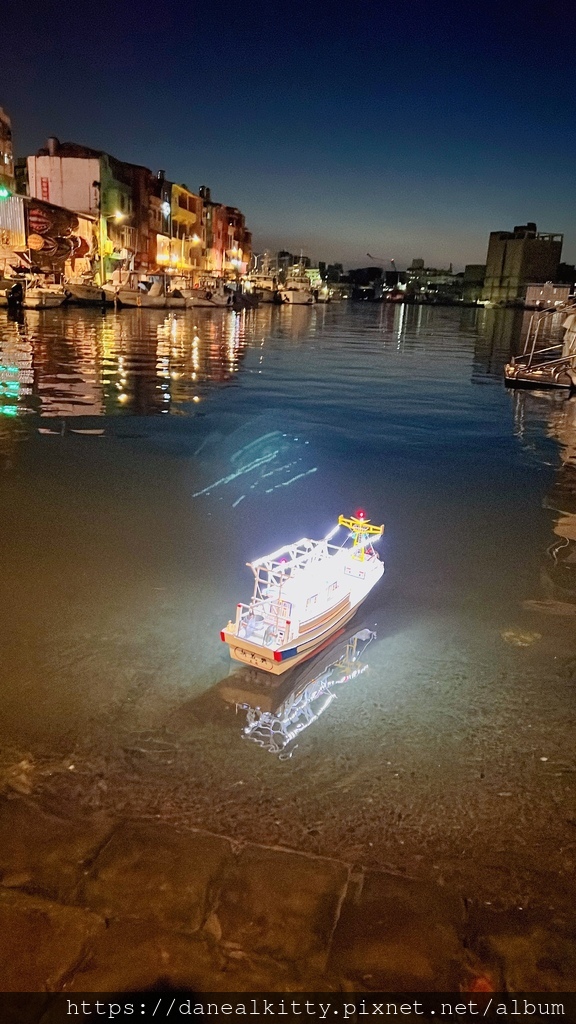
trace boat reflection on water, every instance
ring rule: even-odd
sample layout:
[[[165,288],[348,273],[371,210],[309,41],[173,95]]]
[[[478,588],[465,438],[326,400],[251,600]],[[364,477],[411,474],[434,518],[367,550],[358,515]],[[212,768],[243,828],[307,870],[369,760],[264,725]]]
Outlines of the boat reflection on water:
[[[246,723],[243,729],[243,736],[283,760],[291,757],[295,749],[292,745],[298,736],[319,718],[336,697],[334,687],[348,682],[367,670],[368,664],[361,660],[367,647],[377,634],[370,629],[364,628],[347,634],[303,667],[296,668],[278,685],[278,678],[259,673],[260,680],[250,680],[248,686],[228,687],[221,695],[235,704],[237,711],[246,710]]]
[[[547,423],[546,434],[557,444],[560,463],[555,474],[553,485],[544,501],[544,506],[554,513],[553,531],[554,537],[547,550],[547,558],[541,569],[541,581],[544,593],[543,599],[524,601],[523,606],[530,610],[570,616],[576,616],[576,399],[548,391],[515,392],[514,399],[515,434],[530,451],[534,451],[541,422]]]

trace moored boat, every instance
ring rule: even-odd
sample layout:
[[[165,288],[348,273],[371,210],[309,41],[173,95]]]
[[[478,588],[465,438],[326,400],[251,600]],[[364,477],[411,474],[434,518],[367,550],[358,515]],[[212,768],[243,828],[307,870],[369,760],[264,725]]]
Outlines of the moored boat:
[[[104,290],[101,285],[96,284],[88,280],[69,279],[66,283],[65,287],[73,302],[83,305],[101,305],[112,302],[112,298]]]
[[[23,305],[28,308],[35,309],[55,308],[61,306],[66,301],[67,297],[65,290],[61,285],[49,284],[38,281],[33,281],[25,287]]]
[[[203,286],[198,288],[193,289],[186,295],[186,308],[224,308],[232,306],[233,302],[233,298],[231,290],[225,286],[221,280],[205,282]]]
[[[279,675],[313,655],[343,629],[383,574],[384,566],[373,546],[373,541],[382,535],[384,526],[373,526],[360,510],[354,517],[340,516],[336,527],[322,540],[303,539],[248,564],[254,575],[254,591],[250,604],[237,604],[235,620],[228,623],[221,632],[221,639],[228,644],[233,659],[274,674]],[[330,543],[340,526],[348,530],[342,546]]]
[[[103,287],[108,297],[122,306],[144,308],[166,308],[166,296],[163,283],[158,281],[141,281],[134,287],[115,287],[109,284]]]
[[[251,293],[255,295],[260,303],[267,304],[278,304],[282,301],[279,292],[279,287],[277,277],[271,273],[260,272],[251,274],[247,279],[247,286]]]
[[[314,297],[308,279],[304,276],[294,276],[288,279],[286,283],[279,288],[280,303],[287,304],[309,305],[314,303]]]
[[[561,389],[569,392],[576,389],[576,305],[563,310],[569,313],[562,326],[564,333],[563,342],[540,348],[539,340],[542,335],[542,326],[553,317],[558,316],[559,311],[555,308],[532,315],[528,330],[524,350],[520,355],[512,357],[510,361],[504,368],[504,379],[507,387],[513,387],[543,389]]]

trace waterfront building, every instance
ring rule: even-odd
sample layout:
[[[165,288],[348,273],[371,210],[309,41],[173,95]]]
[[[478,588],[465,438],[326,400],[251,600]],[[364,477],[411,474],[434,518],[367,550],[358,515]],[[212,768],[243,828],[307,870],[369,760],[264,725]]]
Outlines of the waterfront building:
[[[252,253],[252,243],[251,234],[246,227],[245,217],[238,208],[217,203],[211,199],[211,189],[206,186],[200,186],[199,193],[203,206],[203,219],[204,269],[208,274],[236,279],[247,272]]]
[[[203,267],[204,234],[203,217],[203,202],[201,197],[193,192],[184,184],[180,185],[173,183],[171,187],[171,241],[169,259],[170,269],[186,276],[198,276]]]
[[[462,298],[465,303],[475,303],[481,300],[486,271],[486,265],[469,264],[465,266],[462,284]]]
[[[556,277],[556,282],[563,284],[569,284],[571,289],[571,293],[574,293],[576,286],[576,266],[562,262],[559,265],[558,271]]]
[[[279,272],[284,273],[294,266],[298,266],[304,269],[311,267],[311,258],[301,253],[299,256],[285,250],[282,250],[277,253],[277,265]]]
[[[311,290],[314,292],[319,290],[322,286],[323,282],[319,267],[309,267],[304,270],[304,275],[308,278]]]
[[[172,182],[166,180],[164,170],[159,170],[156,176],[151,179],[148,198],[148,210],[149,230],[148,234],[149,250],[149,265],[151,272],[158,271],[165,271],[170,264],[172,231],[172,208],[171,204],[172,188]]]
[[[225,259],[225,250],[228,238],[226,207],[212,200],[210,187],[200,185],[199,194],[203,204],[203,220],[205,244],[204,249],[204,268],[208,274],[218,276],[223,275]]]
[[[544,283],[536,283],[528,284],[526,288],[525,305],[528,308],[549,308],[555,306],[559,306],[567,303],[571,290],[570,284],[555,283],[548,281]]]
[[[486,273],[482,296],[483,301],[493,303],[511,303],[524,301],[528,283],[535,282],[556,281],[564,236],[556,233],[538,233],[534,221],[526,224],[514,227],[513,231],[497,231],[490,233],[486,264]]]
[[[252,249],[252,240],[251,233],[246,229],[245,217],[237,207],[226,206],[227,226],[227,243],[225,265],[225,273],[229,276],[236,276],[246,274],[251,259]]]
[[[102,151],[73,143],[60,143],[57,138],[51,137],[44,148],[35,155],[27,157],[29,192],[31,197],[66,208],[78,214],[99,218],[99,239],[98,250],[103,258],[104,279],[108,279],[119,268],[140,272],[149,271],[149,201],[151,173],[147,168],[120,161]]]
[[[211,201],[210,189],[203,186],[197,195],[185,185],[167,181],[162,170],[154,177],[148,168],[118,160],[105,152],[74,143],[63,143],[51,136],[45,147],[27,158],[28,191],[31,198],[74,211],[77,215],[98,219],[98,269],[102,280],[120,280],[124,271],[143,275],[169,271],[196,280],[205,272],[219,276],[238,277],[246,273],[251,255],[251,237],[240,209]]]
[[[0,201],[0,274],[11,274],[15,267],[31,268],[67,277],[90,273],[97,250],[97,217],[85,214],[79,216],[72,211],[35,198],[15,194]]]
[[[382,298],[385,286],[385,281],[382,267],[371,266],[363,268],[351,269],[346,276],[351,289],[351,297],[356,300],[378,300]]]
[[[343,275],[344,271],[343,264],[339,263],[335,263],[326,265],[326,281],[329,283],[338,283]]]
[[[453,301],[461,299],[462,291],[462,275],[454,274],[452,264],[446,269],[430,267],[426,267],[423,259],[415,258],[405,273],[406,277],[406,292],[417,300]]]
[[[0,186],[7,190],[13,190],[15,186],[14,169],[14,161],[12,143],[12,132],[11,119],[0,106]]]
[[[23,252],[26,248],[26,228],[24,212],[24,197],[16,195],[10,195],[0,199],[0,277],[10,276],[12,268],[19,258],[17,254]]]

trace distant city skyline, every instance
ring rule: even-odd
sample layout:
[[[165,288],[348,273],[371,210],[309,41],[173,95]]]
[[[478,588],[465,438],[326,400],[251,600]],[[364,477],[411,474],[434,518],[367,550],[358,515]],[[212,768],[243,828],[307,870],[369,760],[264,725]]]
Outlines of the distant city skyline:
[[[504,10],[490,2],[456,9],[447,3],[375,6],[366,2],[328,18],[298,2],[283,10],[257,2],[235,10],[218,1],[190,11],[168,0],[154,15],[105,0],[96,9],[80,4],[75,9],[28,7],[6,0],[3,22],[3,73],[0,82],[0,102],[12,119],[16,154],[34,154],[49,135],[103,149],[115,156],[159,170],[196,191],[202,183],[211,187],[213,198],[240,207],[253,234],[255,251],[285,249],[349,267],[369,264],[368,251],[403,268],[418,256],[436,268],[485,262],[489,232],[535,220],[540,230],[565,234],[563,260],[576,261],[576,205],[573,194],[576,141],[570,48],[542,21],[542,7],[528,0],[521,9]],[[567,40],[576,24],[575,10],[565,1],[554,7],[554,22]]]

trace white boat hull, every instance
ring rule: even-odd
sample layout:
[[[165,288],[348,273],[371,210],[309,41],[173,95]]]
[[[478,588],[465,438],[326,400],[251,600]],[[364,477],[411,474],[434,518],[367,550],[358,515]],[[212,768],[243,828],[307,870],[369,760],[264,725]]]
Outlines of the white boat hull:
[[[210,299],[203,295],[194,296],[187,297],[186,302],[186,308],[229,308],[232,304],[230,296],[213,295]]]
[[[99,285],[83,284],[68,282],[65,287],[72,297],[73,301],[77,303],[91,305],[100,305],[113,301]]]
[[[161,309],[166,307],[166,297],[162,295],[152,296],[143,291],[134,291],[120,290],[116,295],[116,300],[123,306],[129,307]]]
[[[26,308],[35,309],[55,308],[60,306],[66,301],[66,295],[63,293],[39,292],[28,290],[25,295],[23,304]]]
[[[320,616],[318,623],[276,649],[269,648],[248,639],[236,636],[236,624],[230,621],[221,633],[222,639],[229,644],[230,655],[233,659],[275,675],[279,675],[294,667],[321,650],[334,639],[351,619],[385,571],[383,563],[377,560],[367,579],[351,581],[350,600],[340,602]]]
[[[313,295],[303,290],[295,290],[289,289],[287,290],[280,290],[280,294],[282,303],[286,304],[309,305],[313,304],[314,300]]]

